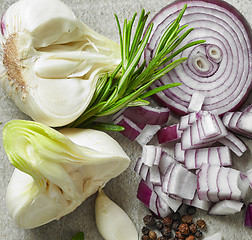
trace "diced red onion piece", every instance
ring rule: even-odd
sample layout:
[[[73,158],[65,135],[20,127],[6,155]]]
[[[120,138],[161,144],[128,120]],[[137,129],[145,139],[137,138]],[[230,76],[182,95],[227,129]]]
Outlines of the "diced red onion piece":
[[[208,171],[209,165],[207,164],[202,164],[198,172],[197,173],[197,190],[198,196],[200,200],[209,201],[209,199],[207,193],[209,188],[208,185]]]
[[[246,112],[252,112],[252,104],[251,104],[247,106],[246,107],[243,111]]]
[[[231,199],[231,191],[229,183],[227,179],[228,179],[229,172],[230,168],[226,168],[222,167],[221,169],[220,167],[217,178],[218,193],[218,197],[220,200]]]
[[[246,145],[237,137],[233,134],[230,132],[228,132],[228,133],[225,137],[218,140],[218,142],[219,142],[226,146],[230,148],[230,150],[234,152],[239,157],[243,155],[243,154],[247,149]]]
[[[154,107],[147,105],[149,106],[144,106],[128,107],[124,109],[115,115],[115,117],[118,117],[118,115],[122,115],[135,123],[139,123],[151,125],[161,125],[166,124],[169,118],[170,111],[169,108],[165,107]]]
[[[241,211],[242,207],[243,207],[244,203],[238,201],[232,200],[225,200],[218,202],[210,209],[209,214],[212,215],[231,215]]]
[[[142,131],[135,139],[141,146],[142,144],[142,146],[147,144],[160,129],[161,127],[158,125],[146,125]]]
[[[140,174],[141,168],[143,163],[142,158],[138,158],[135,165],[134,170],[139,176]]]
[[[186,129],[187,127],[188,129],[189,123],[189,115],[184,115],[186,116],[182,116],[180,117],[178,129],[182,131]]]
[[[165,175],[167,171],[171,164],[175,164],[176,162],[174,158],[169,155],[165,152],[163,151],[161,155],[160,161],[159,164],[159,168],[162,175]]]
[[[181,138],[182,131],[178,130],[178,126],[176,123],[175,125],[171,125],[163,128],[158,131],[157,133],[157,137],[159,144],[167,143],[168,142],[175,141]]]
[[[240,176],[238,180],[238,186],[241,192],[241,199],[243,199],[244,200],[250,191],[251,190],[248,177],[245,174],[241,173],[240,172]]]
[[[222,240],[222,235],[219,231],[218,233],[216,233],[203,239],[204,240]]]
[[[246,209],[245,218],[244,225],[247,227],[252,227],[252,203],[249,203]]]
[[[209,188],[207,193],[208,197],[211,202],[218,202],[219,200],[218,195],[219,189],[218,191],[217,180],[219,171],[220,167],[221,166],[215,165],[209,165],[208,170],[207,180],[208,182],[208,188]]]
[[[175,160],[181,163],[184,163],[185,157],[185,150],[182,149],[182,147],[181,143],[176,143],[174,153]]]
[[[194,169],[198,168],[196,166],[196,150],[194,149],[190,149],[192,150],[185,150],[185,157],[184,164],[187,169]]]
[[[231,191],[231,199],[233,200],[237,200],[238,202],[241,198],[241,191],[238,186],[238,181],[240,177],[240,172],[237,170],[230,168],[228,176],[228,180]]]
[[[204,95],[197,91],[196,91],[192,93],[191,99],[188,107],[188,111],[191,112],[196,112],[201,110],[205,97]]]
[[[183,202],[184,204],[196,207],[197,208],[207,211],[209,211],[211,204],[209,201],[200,200],[198,197],[198,195],[196,192],[195,195],[193,199],[192,200],[184,199]]]
[[[153,212],[157,215],[158,215],[157,206],[157,194],[151,189],[149,187],[142,179],[141,182],[139,184],[137,192],[137,198]]]
[[[252,56],[251,46],[252,38],[250,25],[240,12],[227,2],[210,0],[199,0],[183,1],[174,1],[155,15],[151,22],[154,24],[152,36],[145,51],[145,59],[147,64],[153,56],[158,45],[158,41],[160,37],[160,32],[163,32],[166,27],[174,21],[183,5],[187,2],[187,9],[181,21],[181,26],[188,24],[188,28],[193,27],[194,29],[190,35],[182,41],[181,46],[194,40],[205,39],[207,43],[198,45],[184,51],[172,60],[182,57],[188,57],[188,60],[178,66],[163,77],[155,82],[152,88],[179,81],[183,84],[175,88],[171,88],[160,92],[155,97],[163,104],[179,114],[183,114],[187,113],[192,94],[196,91],[200,92],[205,98],[202,109],[220,115],[238,108],[246,99],[251,89],[252,84],[251,77]],[[191,68],[188,66],[194,66],[198,68]]]
[[[164,201],[165,201],[168,206],[175,212],[178,210],[182,203],[182,200],[177,200],[172,198],[167,195],[169,194],[167,194],[162,191],[162,187],[158,186],[154,186],[154,190],[158,196],[160,198]]]
[[[149,173],[149,167],[143,163],[142,162],[140,169],[140,173],[139,174],[143,180],[146,180]]]
[[[173,169],[177,164],[178,163],[174,163],[170,164],[168,168],[163,177],[162,184],[162,190],[163,192],[168,193],[168,189],[170,181],[170,177],[171,173],[173,170]]]
[[[125,128],[126,129],[120,132],[126,137],[132,141],[134,141],[139,135],[142,131],[136,124],[127,118],[123,117],[125,116],[119,116],[114,122],[114,124],[121,126]]]
[[[149,167],[152,167],[154,163],[156,156],[156,147],[152,145],[144,145],[142,148],[142,159],[143,163]]]
[[[154,184],[155,185],[160,185],[161,187],[161,177],[159,169],[159,167],[155,165],[151,167],[149,171],[150,171],[150,182]]]
[[[158,216],[163,218],[167,216],[171,213],[172,213],[172,211],[169,207],[162,199],[158,199],[157,204],[157,210],[158,214],[157,214]]]

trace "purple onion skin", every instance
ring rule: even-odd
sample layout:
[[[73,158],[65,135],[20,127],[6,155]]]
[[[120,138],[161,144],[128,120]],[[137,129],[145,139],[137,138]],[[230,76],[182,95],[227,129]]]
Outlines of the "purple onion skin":
[[[0,24],[1,32],[1,33],[4,37],[4,33],[6,29],[5,22],[4,24],[3,18],[5,14],[5,11],[2,15]]]
[[[246,209],[244,224],[246,227],[252,227],[252,203],[249,203]]]
[[[199,0],[199,1],[207,3],[211,3],[217,5],[226,9],[230,12],[234,14],[241,22],[243,24],[246,31],[247,32],[250,43],[251,46],[252,44],[252,30],[250,25],[247,20],[238,9],[237,10],[234,6],[227,2],[222,0]],[[188,112],[185,112],[170,105],[166,102],[162,100],[159,96],[155,94],[153,97],[161,106],[165,106],[169,108],[172,112],[178,116],[182,116],[188,114]],[[227,110],[230,111],[236,111],[236,110],[241,108],[241,107],[248,98],[250,93],[252,89],[252,81],[251,79],[251,83],[248,88],[247,92],[236,106],[231,109]],[[174,5],[181,5],[182,6],[187,3],[191,1],[187,0],[175,0],[175,1],[161,9],[154,17],[151,21],[151,22],[161,13],[168,8]],[[219,115],[221,116],[225,113],[223,113]]]

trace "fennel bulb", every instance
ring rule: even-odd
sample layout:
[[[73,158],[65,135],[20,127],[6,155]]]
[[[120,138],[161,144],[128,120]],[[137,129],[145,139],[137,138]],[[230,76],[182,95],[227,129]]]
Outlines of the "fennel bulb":
[[[2,16],[1,23],[1,37],[0,37],[2,56],[2,60],[0,66],[0,82],[3,88],[21,111],[30,116],[34,120],[55,127],[67,125],[75,120],[84,112],[92,98],[95,90],[98,79],[102,77],[105,73],[109,73],[113,71],[121,61],[120,50],[119,45],[106,37],[100,35],[88,27],[79,19],[75,16],[69,7],[59,0],[20,0],[9,7]]]
[[[96,192],[99,188],[104,186],[110,179],[116,177],[128,167],[130,162],[129,158],[117,142],[104,132],[88,129],[78,129],[74,128],[62,129],[61,133],[53,129],[42,124],[30,121],[20,120],[13,120],[6,124],[3,130],[3,142],[6,153],[11,163],[16,167],[7,189],[6,199],[6,203],[9,214],[20,227],[28,229],[37,227],[54,220],[58,220],[63,216],[71,212],[83,202],[88,197]]]
[[[102,236],[106,240],[138,240],[138,234],[136,229],[133,223],[126,213],[120,207],[107,197],[103,190],[100,189],[97,196],[95,204],[95,211],[96,223],[98,230]]]

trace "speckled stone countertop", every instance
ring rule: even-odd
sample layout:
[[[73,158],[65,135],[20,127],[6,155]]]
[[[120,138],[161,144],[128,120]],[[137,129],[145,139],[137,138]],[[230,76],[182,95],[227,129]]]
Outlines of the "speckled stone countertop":
[[[12,220],[8,215],[5,205],[5,197],[6,189],[14,168],[9,162],[3,148],[2,137],[0,133],[0,152],[1,152],[0,177],[0,239],[3,240],[70,240],[76,232],[83,231],[85,234],[85,240],[101,240],[102,238],[96,229],[94,211],[94,205],[95,195],[90,197],[74,211],[68,215],[63,217],[58,221],[54,221],[41,227],[30,230],[24,230],[15,225]],[[151,11],[150,18],[162,8],[172,1],[170,0],[102,0],[64,0],[73,10],[76,15],[92,29],[118,42],[118,34],[116,24],[113,13],[118,15],[120,20],[126,18],[130,19],[135,11],[140,12],[143,8],[148,11]],[[106,194],[115,202],[126,211],[140,232],[143,225],[142,218],[148,211],[136,198],[137,187],[140,179],[133,171],[134,164],[137,158],[141,153],[141,148],[137,143],[133,143],[126,139],[119,133],[110,133],[120,144],[132,160],[130,167],[118,177],[110,181],[105,188]],[[209,236],[216,232],[222,232],[224,240],[247,240],[252,239],[252,229],[243,227],[244,211],[233,216],[219,217],[209,216],[205,212],[198,210],[196,218],[203,217],[208,226],[204,236]],[[0,132],[5,124],[12,119],[30,119],[19,111],[15,105],[0,87],[0,123]],[[252,146],[252,140],[244,139],[249,149],[242,158],[234,159],[235,167],[243,170],[252,168],[252,158],[251,154]],[[243,13],[251,25],[252,23],[252,0],[226,0]],[[8,8],[15,0],[0,0],[1,13]],[[252,103],[252,95],[248,101]]]

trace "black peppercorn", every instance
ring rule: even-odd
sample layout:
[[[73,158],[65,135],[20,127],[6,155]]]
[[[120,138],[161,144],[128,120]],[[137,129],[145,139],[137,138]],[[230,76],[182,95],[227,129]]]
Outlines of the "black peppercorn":
[[[183,223],[179,225],[179,231],[184,235],[190,234],[189,233],[189,229],[188,224],[184,223]]]
[[[185,240],[195,240],[195,237],[193,235],[189,235],[188,238],[187,236]]]
[[[171,237],[171,229],[169,227],[165,227],[161,229],[161,234],[164,235],[162,236],[166,238]]]
[[[153,231],[149,231],[149,234],[148,235],[151,240],[156,240],[157,238],[157,234]]]
[[[169,216],[168,216],[164,218],[163,217],[162,221],[165,226],[170,227],[171,226],[173,221],[171,217]]]
[[[205,228],[206,224],[204,220],[200,219],[201,220],[197,220],[196,225],[200,228],[202,229]]]
[[[148,227],[144,227],[142,228],[142,232],[144,235],[148,235],[148,234],[150,230]]]
[[[156,239],[158,240],[168,240],[162,236],[161,236]]]
[[[193,223],[189,225],[189,229],[192,234],[196,233],[197,229],[197,226]]]
[[[193,221],[193,219],[191,215],[184,215],[181,220],[182,220],[183,223],[187,223],[188,225],[192,223]]]
[[[165,225],[161,222],[163,221],[158,220],[155,225],[155,227],[157,230],[161,230],[164,226]]]
[[[178,231],[179,225],[180,225],[179,221],[174,221],[172,224],[172,228],[174,231]]]
[[[175,234],[175,238],[180,240],[185,239],[185,237],[180,231],[176,231]]]
[[[196,212],[196,208],[193,206],[188,206],[186,210],[188,215],[194,215]]]
[[[153,216],[151,215],[146,215],[143,219],[145,225],[149,227],[153,227],[155,224],[155,220]]]
[[[149,236],[147,235],[143,235],[141,239],[144,240],[150,240]]]
[[[197,230],[195,234],[195,237],[198,238],[202,237],[203,234],[202,233],[200,230]]]

